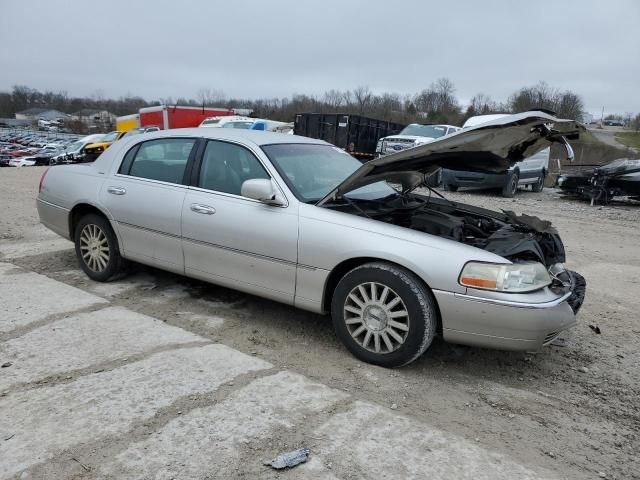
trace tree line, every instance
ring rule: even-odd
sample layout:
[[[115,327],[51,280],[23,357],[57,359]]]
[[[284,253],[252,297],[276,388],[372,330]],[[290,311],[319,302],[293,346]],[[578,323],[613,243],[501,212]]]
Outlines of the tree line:
[[[7,92],[0,92],[0,117],[14,117],[15,113],[33,107],[52,108],[69,114],[85,108],[106,110],[116,115],[136,113],[140,108],[162,104],[173,105],[209,106],[252,109],[256,117],[292,122],[295,114],[302,112],[333,113],[342,112],[367,116],[400,123],[441,123],[460,125],[468,118],[475,115],[495,113],[512,113],[541,108],[556,112],[559,117],[583,120],[584,104],[581,96],[571,91],[561,91],[543,82],[516,90],[504,101],[498,101],[483,93],[476,94],[467,105],[462,105],[456,94],[456,87],[450,79],[440,78],[421,91],[414,94],[402,94],[390,92],[376,93],[365,85],[349,90],[329,90],[319,95],[295,94],[288,97],[263,99],[235,98],[229,97],[221,90],[209,88],[200,89],[194,98],[160,98],[150,101],[138,96],[128,95],[117,98],[107,98],[99,91],[87,97],[72,97],[65,91],[42,91],[22,85],[17,85]]]

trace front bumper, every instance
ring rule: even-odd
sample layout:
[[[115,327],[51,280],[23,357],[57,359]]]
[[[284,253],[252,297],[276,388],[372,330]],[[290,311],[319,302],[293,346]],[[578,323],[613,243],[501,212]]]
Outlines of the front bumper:
[[[534,351],[554,340],[561,332],[576,325],[576,315],[580,308],[584,299],[586,282],[578,273],[571,272],[572,286],[553,300],[537,303],[528,303],[512,301],[505,295],[502,299],[481,297],[473,294],[463,294],[441,291],[433,291],[441,312],[444,339],[449,342],[497,349]]]

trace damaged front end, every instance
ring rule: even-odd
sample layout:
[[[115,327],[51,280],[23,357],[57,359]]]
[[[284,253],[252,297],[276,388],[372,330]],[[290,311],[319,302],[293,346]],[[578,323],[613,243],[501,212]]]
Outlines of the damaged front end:
[[[633,160],[622,158],[607,164],[572,174],[566,174],[559,176],[557,182],[563,194],[588,200],[593,204],[607,204],[616,197],[627,196],[635,200],[640,200],[640,159]]]
[[[508,116],[452,134],[424,145],[376,159],[363,165],[319,201],[317,205],[445,238],[490,252],[509,261],[504,263],[466,262],[458,280],[460,285],[479,295],[500,295],[508,304],[515,296],[503,294],[535,294],[545,290],[555,301],[568,302],[575,315],[584,300],[585,282],[581,275],[564,269],[565,249],[559,235],[549,222],[534,217],[506,211],[501,213],[450,201],[432,191],[441,198],[413,193],[417,188],[427,186],[427,176],[438,168],[495,173],[507,171],[513,164],[538,152],[554,143],[564,144],[568,159],[574,157],[567,138],[576,138],[584,127],[572,120],[557,119],[548,112],[534,111]],[[364,187],[383,181],[395,186],[396,193],[380,198],[366,197]]]
[[[492,290],[507,293],[520,293],[546,287],[559,295],[572,294],[569,303],[576,314],[584,298],[585,282],[581,275],[564,269],[565,253],[563,242],[551,223],[532,216],[516,214],[510,211],[498,212],[425,195],[400,193],[394,197],[371,200],[353,198],[326,204],[327,208],[366,217],[386,223],[449,239],[491,252],[502,257],[516,265],[513,271],[505,271],[506,266],[502,266],[503,272],[487,267],[487,272],[482,272],[482,265],[472,265],[467,276],[462,272],[460,283],[471,288]],[[536,265],[544,266],[545,274],[536,273]]]

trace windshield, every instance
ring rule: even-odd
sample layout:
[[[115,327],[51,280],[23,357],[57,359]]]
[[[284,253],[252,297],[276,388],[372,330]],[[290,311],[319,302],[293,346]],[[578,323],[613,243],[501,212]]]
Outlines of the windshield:
[[[425,125],[411,124],[404,128],[400,133],[401,135],[418,136],[434,138],[438,138],[443,136],[446,134],[447,128],[443,126],[435,125]]]
[[[84,143],[85,142],[79,141],[77,141],[67,146],[65,150],[67,151],[71,151],[71,152],[79,150],[83,147]]]
[[[103,142],[112,142],[116,140],[118,136],[119,132],[118,131],[114,131],[105,135],[100,141]]]
[[[202,125],[209,125],[216,124],[220,122],[220,119],[207,119],[202,122]]]
[[[300,200],[309,203],[314,203],[320,200],[349,176],[362,166],[361,162],[337,147],[329,145],[307,144],[278,144],[262,146],[263,150],[285,178],[289,186]],[[351,198],[373,199],[386,197],[397,192],[384,182],[377,182],[349,192],[347,196]]]
[[[126,132],[123,136],[123,138],[129,136],[136,135],[140,134],[144,132],[143,130],[139,128],[135,128]]]

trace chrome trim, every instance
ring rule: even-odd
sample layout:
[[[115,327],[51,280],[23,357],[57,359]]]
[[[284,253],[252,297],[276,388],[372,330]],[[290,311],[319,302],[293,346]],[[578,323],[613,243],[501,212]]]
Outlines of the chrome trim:
[[[68,212],[71,210],[70,209],[51,203],[43,200],[39,198],[36,198],[36,202],[39,202],[45,205],[60,209],[66,212]]]
[[[161,231],[128,223],[117,220],[115,220],[118,224],[132,228],[133,228],[149,232],[154,233],[172,238],[180,239],[183,238],[179,235],[176,235]]]
[[[199,240],[188,238],[182,237],[183,240],[193,243],[220,249],[232,252],[257,258],[265,259],[274,262],[292,266],[297,266],[298,263],[287,260],[277,258],[255,253],[242,250],[231,247],[216,244]]]
[[[147,183],[151,183],[153,184],[169,186],[184,189],[188,187],[183,184],[179,184],[175,183],[156,180],[143,177],[133,176],[135,175],[126,175],[118,173],[114,173],[113,176],[118,177],[125,179],[141,181]]]
[[[570,297],[572,293],[571,291],[552,301],[540,303],[527,303],[493,299],[457,293],[453,292],[448,292],[440,291],[443,293],[453,293],[454,297],[464,300],[466,300],[496,305],[520,308],[541,309],[554,307],[566,301]]]
[[[223,192],[213,190],[195,186],[188,186],[187,189],[191,191],[194,191],[211,195],[218,195],[229,198],[241,200],[257,204],[266,205],[266,203],[258,200],[253,199],[239,195]],[[287,208],[289,204],[288,200],[277,183],[272,176],[271,180],[277,186],[286,202],[286,205],[268,205],[276,208]]]
[[[317,267],[307,265],[299,264],[295,262],[246,251],[199,240],[184,237],[164,232],[119,221],[116,220],[117,223],[128,227],[137,229],[173,238],[181,239],[184,241],[229,251],[240,254],[264,259],[278,263],[280,263],[313,271],[317,270]]]

